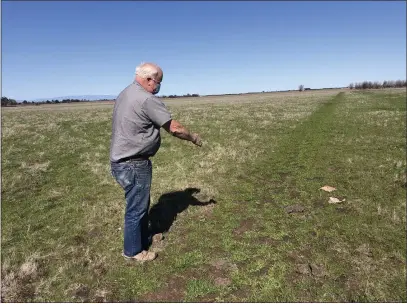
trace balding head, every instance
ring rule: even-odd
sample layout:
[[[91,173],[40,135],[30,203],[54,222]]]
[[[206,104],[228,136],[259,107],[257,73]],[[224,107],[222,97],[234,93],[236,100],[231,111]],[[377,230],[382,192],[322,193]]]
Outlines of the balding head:
[[[153,94],[157,94],[159,91],[161,82],[163,78],[163,72],[161,68],[157,65],[153,63],[143,63],[136,67],[136,81],[147,91]]]

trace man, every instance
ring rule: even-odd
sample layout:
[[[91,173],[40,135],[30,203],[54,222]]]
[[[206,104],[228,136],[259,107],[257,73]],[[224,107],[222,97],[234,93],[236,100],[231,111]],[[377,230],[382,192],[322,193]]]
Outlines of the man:
[[[162,101],[154,95],[159,92],[164,73],[159,66],[151,63],[144,63],[136,68],[136,76],[135,81],[124,89],[117,97],[113,111],[111,144],[110,151],[111,173],[125,193],[126,205],[124,223],[124,245],[123,256],[128,259],[132,259],[140,261],[150,261],[156,259],[156,253],[147,250],[149,245],[150,236],[148,229],[148,214],[150,203],[150,189],[152,177],[152,166],[150,158],[154,156],[159,149],[161,142],[160,131],[161,127],[171,134],[181,139],[190,141],[198,146],[203,145],[198,134],[191,133],[178,122],[172,119],[170,113]]]

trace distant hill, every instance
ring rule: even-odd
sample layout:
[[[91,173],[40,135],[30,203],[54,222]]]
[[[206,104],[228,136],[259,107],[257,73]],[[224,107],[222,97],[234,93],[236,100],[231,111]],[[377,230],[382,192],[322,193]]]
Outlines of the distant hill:
[[[94,101],[106,99],[108,100],[112,100],[116,98],[118,96],[116,95],[77,95],[75,96],[71,96],[55,97],[45,98],[35,99],[32,101],[36,102],[40,102],[50,100],[57,100],[61,101],[65,99],[74,99],[85,100]]]

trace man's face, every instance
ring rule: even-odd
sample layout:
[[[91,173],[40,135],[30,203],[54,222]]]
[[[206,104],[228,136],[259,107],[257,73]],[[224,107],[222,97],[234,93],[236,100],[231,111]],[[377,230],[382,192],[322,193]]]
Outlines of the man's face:
[[[161,84],[163,78],[163,74],[160,70],[156,78],[149,78],[147,79],[149,88],[149,92],[153,94],[157,94],[159,92]]]

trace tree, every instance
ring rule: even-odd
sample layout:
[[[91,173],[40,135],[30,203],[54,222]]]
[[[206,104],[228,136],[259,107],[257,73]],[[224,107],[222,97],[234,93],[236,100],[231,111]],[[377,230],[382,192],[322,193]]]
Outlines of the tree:
[[[378,89],[381,88],[381,84],[380,83],[376,81],[376,82],[373,83],[373,87],[374,89]]]
[[[1,106],[10,106],[17,105],[17,101],[13,99],[10,99],[6,97],[2,97],[1,100]]]
[[[354,89],[354,84],[352,82],[349,86],[349,89]]]
[[[7,97],[2,97],[1,100],[1,106],[7,106],[9,101]]]
[[[299,91],[304,91],[304,85],[300,85],[299,87]]]

